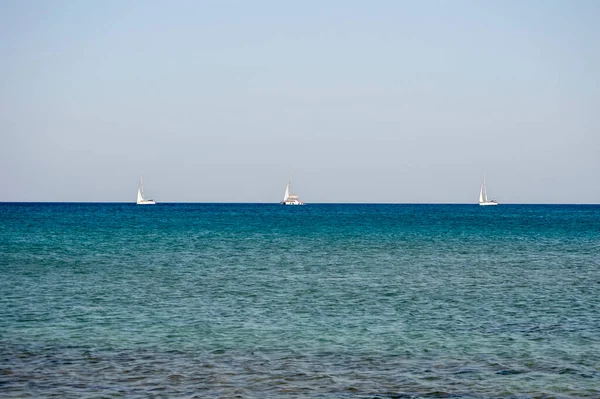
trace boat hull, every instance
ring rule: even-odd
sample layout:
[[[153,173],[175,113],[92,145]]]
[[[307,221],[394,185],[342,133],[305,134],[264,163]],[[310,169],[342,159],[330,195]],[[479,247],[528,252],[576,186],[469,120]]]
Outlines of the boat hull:
[[[282,204],[281,205],[295,206],[302,205],[306,205],[302,202],[298,201],[285,201],[280,203]]]
[[[482,202],[478,204],[481,206],[496,206],[499,204],[496,202]]]
[[[139,201],[138,200],[137,205],[155,205],[156,203],[155,201],[149,200],[145,200],[143,201]]]

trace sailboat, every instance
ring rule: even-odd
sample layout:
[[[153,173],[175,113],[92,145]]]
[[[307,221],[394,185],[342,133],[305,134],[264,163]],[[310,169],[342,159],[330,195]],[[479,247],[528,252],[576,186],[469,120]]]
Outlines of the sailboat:
[[[486,186],[486,182],[485,177],[484,175],[482,186],[481,184],[479,199],[479,205],[484,206],[493,206],[498,205],[497,201],[493,200],[488,200]]]
[[[291,174],[287,185],[286,188],[283,201],[280,203],[283,205],[304,205],[305,203],[298,198],[298,196],[290,194],[291,180]]]
[[[137,205],[152,205],[156,204],[156,202],[150,199],[144,199],[143,194],[143,176],[142,178],[141,176],[140,181],[138,188],[137,199]]]

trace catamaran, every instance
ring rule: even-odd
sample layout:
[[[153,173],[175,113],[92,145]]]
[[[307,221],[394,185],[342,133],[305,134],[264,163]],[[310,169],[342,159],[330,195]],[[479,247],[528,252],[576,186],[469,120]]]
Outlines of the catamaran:
[[[150,199],[144,199],[143,194],[143,176],[142,178],[141,176],[140,181],[138,188],[137,199],[137,205],[151,205],[156,204],[156,202]]]
[[[280,203],[283,205],[304,205],[305,203],[298,198],[298,196],[290,194],[291,180],[291,176],[290,174],[290,178],[286,187],[286,188],[283,201]]]
[[[493,200],[488,200],[486,186],[486,182],[485,177],[484,175],[482,186],[481,184],[479,199],[479,205],[484,206],[493,206],[498,205],[497,201]]]

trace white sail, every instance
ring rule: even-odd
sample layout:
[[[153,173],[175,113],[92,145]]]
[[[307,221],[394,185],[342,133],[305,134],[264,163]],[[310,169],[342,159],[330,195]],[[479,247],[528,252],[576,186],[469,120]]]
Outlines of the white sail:
[[[291,174],[290,172],[290,177],[287,184],[285,192],[283,202],[282,200],[281,204],[286,205],[304,205],[304,202],[299,199],[297,195],[292,195],[291,192]]]
[[[155,204],[155,201],[151,200],[144,199],[143,186],[143,176],[142,178],[141,176],[140,181],[138,188],[137,199],[136,203],[139,205],[148,205]]]
[[[489,201],[488,199],[486,185],[486,180],[484,175],[482,186],[481,184],[479,199],[479,204],[482,205],[497,205],[497,203],[495,200]]]
[[[290,195],[290,185],[289,181],[286,187],[286,191],[285,192],[283,201],[286,202]]]
[[[481,203],[488,202],[486,186],[485,175],[481,186],[480,193],[480,197],[479,202]]]
[[[138,204],[144,201],[143,196],[143,178],[141,175],[140,180],[140,182],[138,186],[137,201]]]

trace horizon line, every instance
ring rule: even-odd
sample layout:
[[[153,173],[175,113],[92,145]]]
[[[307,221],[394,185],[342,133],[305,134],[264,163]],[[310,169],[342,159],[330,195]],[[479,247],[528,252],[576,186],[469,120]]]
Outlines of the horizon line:
[[[304,205],[479,205],[478,202],[388,202],[311,202]],[[135,201],[0,201],[0,204],[126,204],[137,205]],[[280,205],[280,202],[237,202],[215,201],[159,201],[155,205],[166,204],[211,204],[234,205]],[[498,205],[600,205],[600,203],[535,203],[503,202]]]

